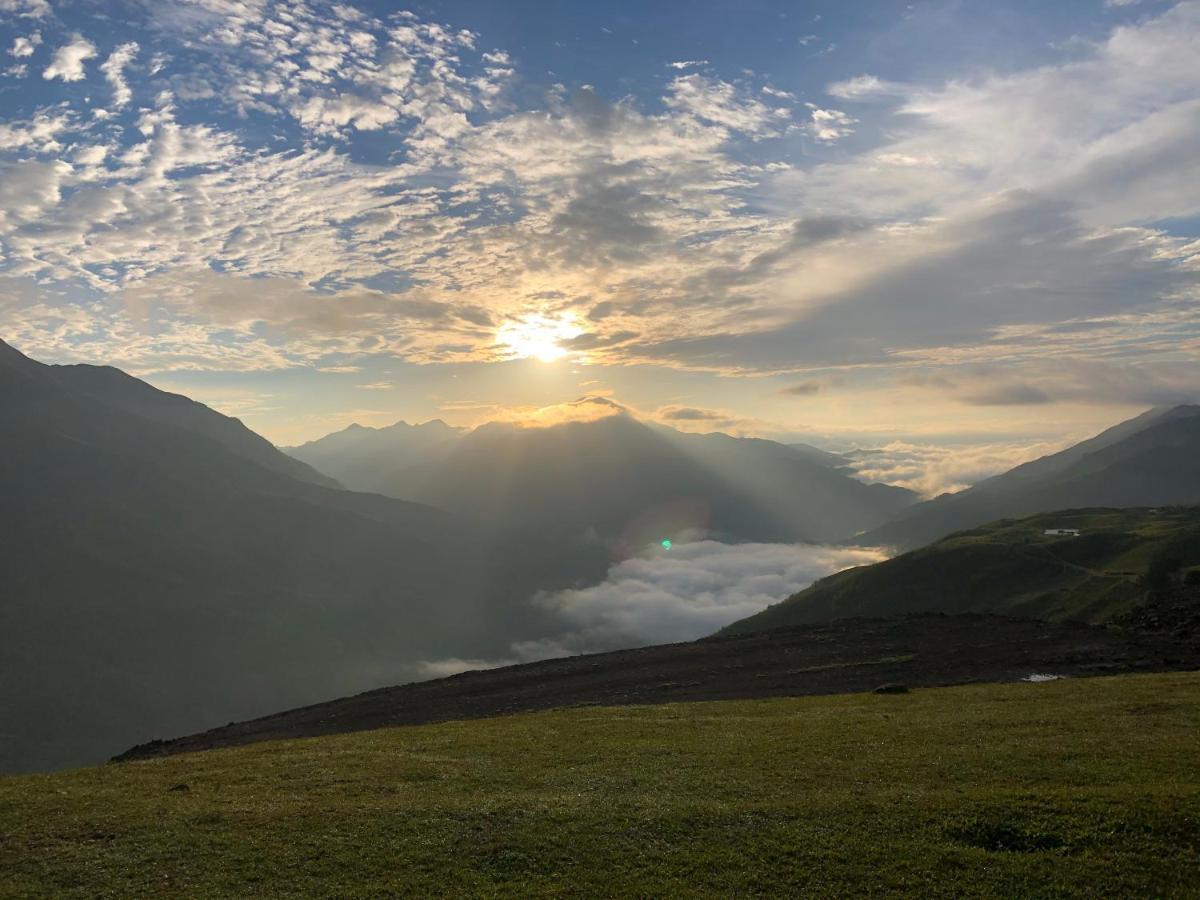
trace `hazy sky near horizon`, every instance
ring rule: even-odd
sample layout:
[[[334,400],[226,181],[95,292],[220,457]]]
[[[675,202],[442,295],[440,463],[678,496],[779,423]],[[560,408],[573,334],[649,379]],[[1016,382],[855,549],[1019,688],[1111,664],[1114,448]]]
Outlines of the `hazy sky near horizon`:
[[[348,425],[437,418],[464,425],[597,393],[677,427],[864,443],[903,438],[897,457],[967,447],[962,477],[1084,435],[1150,405],[1197,400],[1200,388],[1200,1],[1072,0],[1061,2],[740,2],[736,3],[362,2],[0,0],[0,337],[41,361],[109,363],[230,412],[279,443],[296,443]]]

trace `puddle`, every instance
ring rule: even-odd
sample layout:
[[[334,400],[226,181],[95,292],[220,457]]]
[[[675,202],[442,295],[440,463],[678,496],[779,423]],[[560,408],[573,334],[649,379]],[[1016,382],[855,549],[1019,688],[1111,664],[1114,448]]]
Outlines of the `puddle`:
[[[1066,677],[1061,675],[1044,673],[1032,673],[1022,678],[1022,681],[1035,683],[1039,683],[1059,680]]]

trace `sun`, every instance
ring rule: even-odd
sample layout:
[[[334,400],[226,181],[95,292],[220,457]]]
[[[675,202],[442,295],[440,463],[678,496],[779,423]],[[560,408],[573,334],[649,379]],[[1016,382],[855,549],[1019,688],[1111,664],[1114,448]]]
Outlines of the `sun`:
[[[556,317],[541,315],[532,315],[508,322],[501,326],[496,335],[498,343],[506,347],[511,358],[532,358],[547,363],[553,362],[565,356],[569,352],[560,342],[575,338],[584,331],[576,322],[573,314],[562,314]]]

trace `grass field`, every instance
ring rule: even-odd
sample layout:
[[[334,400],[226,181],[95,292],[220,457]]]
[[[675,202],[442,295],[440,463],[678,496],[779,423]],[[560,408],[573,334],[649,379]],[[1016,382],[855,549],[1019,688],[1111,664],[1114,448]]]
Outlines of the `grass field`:
[[[0,779],[0,893],[4,896],[269,896],[745,894],[840,895],[899,892],[923,896],[1200,896],[1200,672],[936,689],[895,696],[861,695],[565,711],[397,729],[271,744],[56,774]]]

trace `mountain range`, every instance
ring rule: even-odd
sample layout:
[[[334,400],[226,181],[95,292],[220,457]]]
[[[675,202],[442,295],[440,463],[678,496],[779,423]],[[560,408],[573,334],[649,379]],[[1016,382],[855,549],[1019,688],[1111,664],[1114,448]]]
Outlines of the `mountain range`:
[[[604,398],[585,398],[577,404],[600,409],[599,417],[536,428],[494,421],[471,430],[455,429],[437,420],[417,426],[400,423],[381,430],[354,426],[288,452],[355,490],[369,490],[479,518],[503,527],[572,538],[592,535],[630,553],[650,542],[701,533],[720,541],[827,542],[842,540],[886,522],[918,498],[907,489],[858,481],[841,457],[815,448],[720,434],[692,434],[640,420]]]
[[[1033,461],[960,493],[917,504],[911,491],[857,480],[844,457],[805,445],[678,431],[640,420],[604,397],[579,400],[585,419],[538,427],[495,422],[466,431],[439,422],[374,429],[355,426],[284,453],[238,421],[105,366],[44,366],[0,341],[0,724],[0,771],[58,768],[93,761],[131,744],[423,676],[430,660],[503,658],[516,641],[535,641],[561,631],[553,609],[530,601],[537,593],[601,582],[612,564],[648,544],[700,536],[731,542],[862,542],[911,547],[987,521],[1068,507],[1200,503],[1200,406],[1153,410],[1059,454]],[[932,546],[928,555],[836,576],[782,606],[803,619],[953,607],[1057,616],[1081,609],[1075,579],[1097,563],[1063,556],[1091,546],[1091,538],[1056,551],[1057,561],[1025,548],[1014,570],[1004,540]],[[1117,606],[1129,589],[1121,575],[1104,595]],[[745,628],[768,627],[779,613],[769,610]],[[945,572],[972,573],[976,580],[954,581]]]

